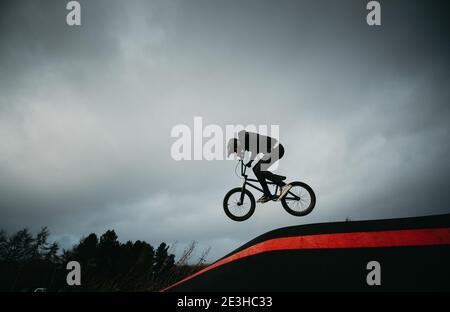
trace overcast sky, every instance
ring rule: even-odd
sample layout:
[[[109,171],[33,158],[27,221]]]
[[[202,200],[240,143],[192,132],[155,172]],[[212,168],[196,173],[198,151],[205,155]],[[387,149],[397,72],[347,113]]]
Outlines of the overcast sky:
[[[66,1],[28,1],[8,0],[0,3],[0,227],[10,232],[26,227],[34,231],[47,224],[56,240],[67,248],[85,234],[115,229],[121,240],[145,240],[153,244],[178,242],[179,252],[188,241],[197,240],[201,248],[212,247],[208,261],[214,260],[260,234],[278,227],[316,222],[416,216],[450,212],[449,180],[450,176],[450,65],[449,1],[382,1],[382,27],[369,27],[366,23],[366,0],[342,1],[220,1],[216,0],[150,1],[81,1],[81,27],[66,26]],[[287,214],[278,203],[259,205],[251,220],[240,223],[229,220],[222,210],[222,198],[228,190],[240,184],[231,161],[174,161],[170,155],[172,127],[178,124],[193,126],[193,116],[202,116],[204,124],[280,125],[280,142],[287,149],[278,172],[311,185],[317,193],[317,206],[310,215],[300,218]]]

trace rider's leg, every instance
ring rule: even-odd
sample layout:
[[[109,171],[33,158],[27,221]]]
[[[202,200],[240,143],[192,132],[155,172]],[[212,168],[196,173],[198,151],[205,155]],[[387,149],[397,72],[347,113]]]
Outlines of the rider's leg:
[[[253,171],[259,182],[260,183],[264,193],[264,195],[266,195],[270,196],[270,194],[271,194],[267,184],[264,171],[261,171],[261,164],[262,160],[261,160],[257,162],[257,164],[253,167]]]
[[[264,203],[274,199],[277,198],[276,194],[274,195],[271,194],[269,189],[265,178],[265,173],[267,172],[261,171],[261,161],[258,161],[258,162],[253,168],[254,173],[262,187],[264,193],[261,198],[259,198],[257,202],[262,203]]]
[[[280,190],[280,194],[279,198],[284,197],[291,188],[292,186],[280,180],[278,175],[275,174],[268,170],[273,164],[283,157],[284,153],[284,147],[280,144],[270,152],[271,153],[261,160],[262,168],[260,168],[261,173],[259,174],[265,179],[263,180],[267,179],[277,184]]]
[[[284,182],[280,181],[279,180],[278,176],[270,171],[269,172],[269,168],[283,157],[284,153],[284,147],[280,144],[278,144],[272,151],[264,156],[258,163],[260,166],[259,170],[261,171],[261,176],[265,179],[267,179],[278,184],[280,186],[284,186],[285,184]]]
[[[282,181],[281,180],[279,184],[280,188],[280,194],[279,199],[282,199],[289,191],[292,187],[292,185],[291,184],[287,184]],[[274,151],[275,152],[276,152],[276,156],[274,157],[278,156],[278,158],[274,161],[276,161],[282,158],[284,154],[284,148],[280,143]]]

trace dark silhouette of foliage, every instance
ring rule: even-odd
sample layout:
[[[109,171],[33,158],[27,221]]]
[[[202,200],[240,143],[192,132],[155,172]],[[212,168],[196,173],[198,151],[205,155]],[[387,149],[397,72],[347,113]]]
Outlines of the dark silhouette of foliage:
[[[49,230],[45,227],[40,230],[35,237],[26,229],[21,230],[8,237],[4,231],[0,231],[0,274],[2,277],[0,284],[0,290],[6,291],[11,290],[29,290],[37,287],[41,284],[51,284],[53,281],[54,273],[57,267],[61,265],[61,260],[58,254],[59,246],[55,243],[48,243]]]
[[[175,263],[175,257],[168,245],[163,242],[155,249],[149,244],[143,241],[121,243],[114,230],[107,230],[99,239],[95,233],[90,234],[70,249],[59,253],[59,244],[48,242],[49,236],[49,230],[45,227],[34,236],[26,228],[8,236],[4,231],[0,231],[0,273],[2,277],[0,281],[0,291],[32,291],[38,288],[44,288],[49,291],[155,291],[167,287],[172,283],[183,278],[204,266],[204,260],[208,251],[204,252],[195,266],[187,263],[195,247],[195,241],[184,251],[179,261]],[[78,261],[81,266],[81,286],[68,286],[66,282],[66,264],[70,261]]]

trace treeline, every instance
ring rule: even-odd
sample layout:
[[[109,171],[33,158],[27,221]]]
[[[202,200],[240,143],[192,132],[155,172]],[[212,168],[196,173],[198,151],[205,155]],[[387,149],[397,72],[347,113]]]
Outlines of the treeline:
[[[204,251],[194,265],[191,259],[197,244],[193,241],[184,251],[177,262],[173,253],[175,246],[170,247],[162,242],[156,249],[145,241],[141,241],[121,243],[114,230],[109,230],[99,237],[93,233],[84,238],[77,244],[70,249],[61,251],[57,243],[49,241],[49,230],[45,227],[35,236],[26,229],[17,232],[9,236],[4,231],[0,231],[0,291],[34,291],[38,289],[49,291],[157,291],[203,268],[205,260],[209,250]],[[65,267],[69,261],[78,261],[81,266],[81,286],[68,286],[65,278],[69,272]]]

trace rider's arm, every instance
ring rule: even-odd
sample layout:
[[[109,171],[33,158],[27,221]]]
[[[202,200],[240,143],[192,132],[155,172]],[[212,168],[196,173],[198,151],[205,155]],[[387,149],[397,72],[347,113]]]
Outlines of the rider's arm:
[[[274,139],[276,138],[271,138],[271,149],[273,149],[279,144],[278,140]]]
[[[252,152],[248,151],[245,151],[244,156],[242,159],[244,165],[248,167],[252,167],[251,166],[254,160],[253,156],[254,156]]]
[[[247,160],[248,162],[243,161],[247,167],[251,167],[253,163],[257,163],[260,159],[262,159],[264,154],[260,153],[258,154],[250,152],[247,152],[246,155],[248,155]]]
[[[250,164],[250,166],[253,161],[251,156],[252,153],[248,151],[245,151],[244,158],[242,159],[245,166],[249,167],[249,163]]]

